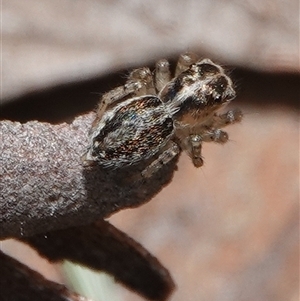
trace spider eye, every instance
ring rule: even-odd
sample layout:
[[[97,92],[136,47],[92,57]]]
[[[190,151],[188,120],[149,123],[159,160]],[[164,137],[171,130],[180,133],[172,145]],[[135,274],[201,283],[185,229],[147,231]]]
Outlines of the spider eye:
[[[217,80],[213,82],[211,86],[213,91],[215,95],[214,100],[216,103],[225,102],[230,100],[235,97],[235,93],[233,89],[231,87],[227,79],[223,76],[222,76],[217,79]]]
[[[206,63],[202,63],[200,64],[199,65],[199,71],[198,71],[200,75],[201,76],[210,75],[214,75],[220,73],[220,70],[215,66],[211,64]]]
[[[214,98],[214,102],[217,103],[222,103],[223,98],[222,95],[218,95]]]
[[[215,82],[213,85],[213,88],[217,93],[222,94],[226,89],[228,85],[228,84],[227,80],[223,77],[219,77]]]

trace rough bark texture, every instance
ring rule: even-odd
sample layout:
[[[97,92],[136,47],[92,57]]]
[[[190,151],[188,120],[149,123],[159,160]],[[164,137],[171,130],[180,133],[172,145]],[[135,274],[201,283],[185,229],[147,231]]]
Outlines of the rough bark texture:
[[[1,122],[0,129],[3,142],[0,147],[1,159],[0,238],[27,236],[76,225],[87,224],[105,217],[114,212],[127,207],[134,207],[149,200],[155,194],[169,181],[174,167],[174,162],[170,164],[149,181],[136,181],[135,177],[143,167],[136,166],[126,169],[109,171],[98,167],[84,168],[80,159],[84,152],[87,145],[87,133],[94,116],[92,113],[82,117],[78,117],[70,124],[53,125],[35,121],[22,124],[15,122],[5,121]]]

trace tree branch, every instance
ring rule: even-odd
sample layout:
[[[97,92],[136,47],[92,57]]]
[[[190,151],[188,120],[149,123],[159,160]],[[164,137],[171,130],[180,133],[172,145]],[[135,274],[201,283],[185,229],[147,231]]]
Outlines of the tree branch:
[[[80,159],[87,145],[87,133],[95,114],[91,113],[77,118],[70,124],[65,123],[56,125],[34,121],[23,124],[16,122],[4,121],[0,123],[0,130],[3,142],[0,147],[1,159],[1,178],[0,189],[1,193],[0,204],[1,215],[0,220],[0,238],[28,236],[49,231],[90,223],[96,220],[106,217],[112,213],[127,207],[135,207],[150,200],[171,178],[174,168],[175,160],[147,181],[139,182],[134,180],[139,172],[148,162],[122,170],[104,170],[97,166],[87,169],[82,166]]]
[[[42,256],[53,262],[59,262],[66,260],[83,265],[97,271],[105,271],[114,277],[115,281],[119,282],[140,295],[149,300],[153,300],[158,301],[167,300],[174,289],[175,285],[167,269],[163,267],[161,263],[141,245],[125,234],[107,222],[100,221],[91,225],[80,227],[72,227],[67,229],[45,233],[21,239],[21,240],[34,248]]]

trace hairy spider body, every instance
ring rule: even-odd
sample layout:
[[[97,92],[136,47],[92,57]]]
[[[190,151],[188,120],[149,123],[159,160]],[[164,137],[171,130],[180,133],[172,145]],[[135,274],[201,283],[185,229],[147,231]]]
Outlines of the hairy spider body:
[[[137,163],[142,159],[147,159],[157,153],[171,138],[174,134],[174,126],[171,112],[167,110],[161,100],[155,96],[148,95],[131,98],[117,105],[112,111],[108,111],[103,116],[101,124],[93,136],[94,145],[91,154],[101,164],[108,167],[121,167],[125,165]]]
[[[141,68],[133,70],[130,74],[125,85],[118,87],[103,95],[97,112],[97,116],[90,131],[90,145],[87,152],[84,156],[84,163],[89,164],[95,162],[102,166],[112,168],[119,168],[136,163],[159,154],[142,173],[143,178],[149,177],[163,165],[179,154],[180,150],[186,150],[192,159],[194,166],[199,167],[203,165],[203,161],[201,153],[202,143],[212,141],[219,143],[225,143],[228,139],[228,134],[220,129],[225,126],[240,121],[242,117],[241,111],[237,110],[221,114],[215,113],[227,104],[236,96],[231,79],[226,75],[222,67],[214,63],[210,59],[197,60],[194,55],[185,54],[180,57],[176,70],[175,75],[172,79],[167,60],[160,60],[156,65],[154,76],[148,68]]]

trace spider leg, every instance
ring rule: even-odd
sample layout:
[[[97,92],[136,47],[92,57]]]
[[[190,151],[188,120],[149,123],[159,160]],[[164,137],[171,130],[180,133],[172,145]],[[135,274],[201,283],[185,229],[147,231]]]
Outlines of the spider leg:
[[[147,178],[151,177],[151,175],[158,171],[161,167],[171,161],[175,156],[179,154],[180,150],[179,146],[174,142],[173,141],[169,141],[165,147],[165,148],[161,154],[144,169],[141,173],[141,174],[143,178]]]
[[[211,129],[199,134],[193,134],[189,135],[187,140],[185,141],[184,146],[192,160],[193,163],[195,167],[200,167],[203,165],[202,150],[202,143],[205,142],[214,142],[222,144],[226,143],[228,140],[228,135],[226,132],[219,129]]]
[[[127,82],[127,83],[134,82],[141,84],[141,88],[137,89],[134,93],[135,96],[148,95],[156,95],[156,90],[155,92],[153,77],[151,72],[149,68],[145,67],[142,68],[134,69],[129,75]]]
[[[217,128],[221,128],[226,126],[232,124],[239,122],[242,120],[243,114],[241,110],[237,109],[235,110],[231,110],[223,114],[217,115],[219,114],[215,114],[213,117],[212,127]]]
[[[226,143],[228,141],[229,137],[227,133],[228,132],[223,131],[219,129],[211,129],[213,130],[209,130],[203,134],[201,136],[203,142],[214,142],[222,144]]]
[[[162,90],[169,81],[170,83],[171,77],[170,66],[168,61],[164,59],[160,59],[156,64],[155,73],[155,87],[157,91],[158,92]]]
[[[223,144],[227,142],[229,138],[228,133],[219,129],[228,125],[236,123],[241,121],[243,114],[238,108],[237,110],[232,110],[227,112],[223,114],[213,116],[213,120],[210,125],[206,125],[207,129],[198,129],[202,134],[191,134],[187,140],[184,145],[188,152],[190,156],[195,167],[201,167],[203,164],[203,160],[201,155],[202,147],[202,142],[215,142],[221,144]]]
[[[202,152],[202,138],[200,135],[194,134],[192,135],[190,135],[189,140],[191,148],[190,153],[191,158],[193,163],[195,167],[200,167],[203,165]]]
[[[102,117],[108,106],[114,103],[131,94],[135,93],[141,89],[142,89],[143,85],[140,81],[130,80],[131,81],[127,81],[125,85],[117,87],[114,89],[106,93],[102,96],[100,101],[96,112],[97,116],[92,125],[92,128],[100,121]]]
[[[148,94],[155,95],[155,91],[151,71],[147,67],[135,69],[130,73],[125,85],[117,87],[114,89],[106,93],[102,96],[97,109],[97,115],[92,125],[92,128],[100,121],[102,117],[108,106],[130,95],[135,96],[147,95]]]
[[[193,53],[189,52],[187,52],[180,55],[178,61],[176,68],[175,74],[175,78],[177,76],[188,68],[191,64],[195,63],[198,59],[197,55]]]

